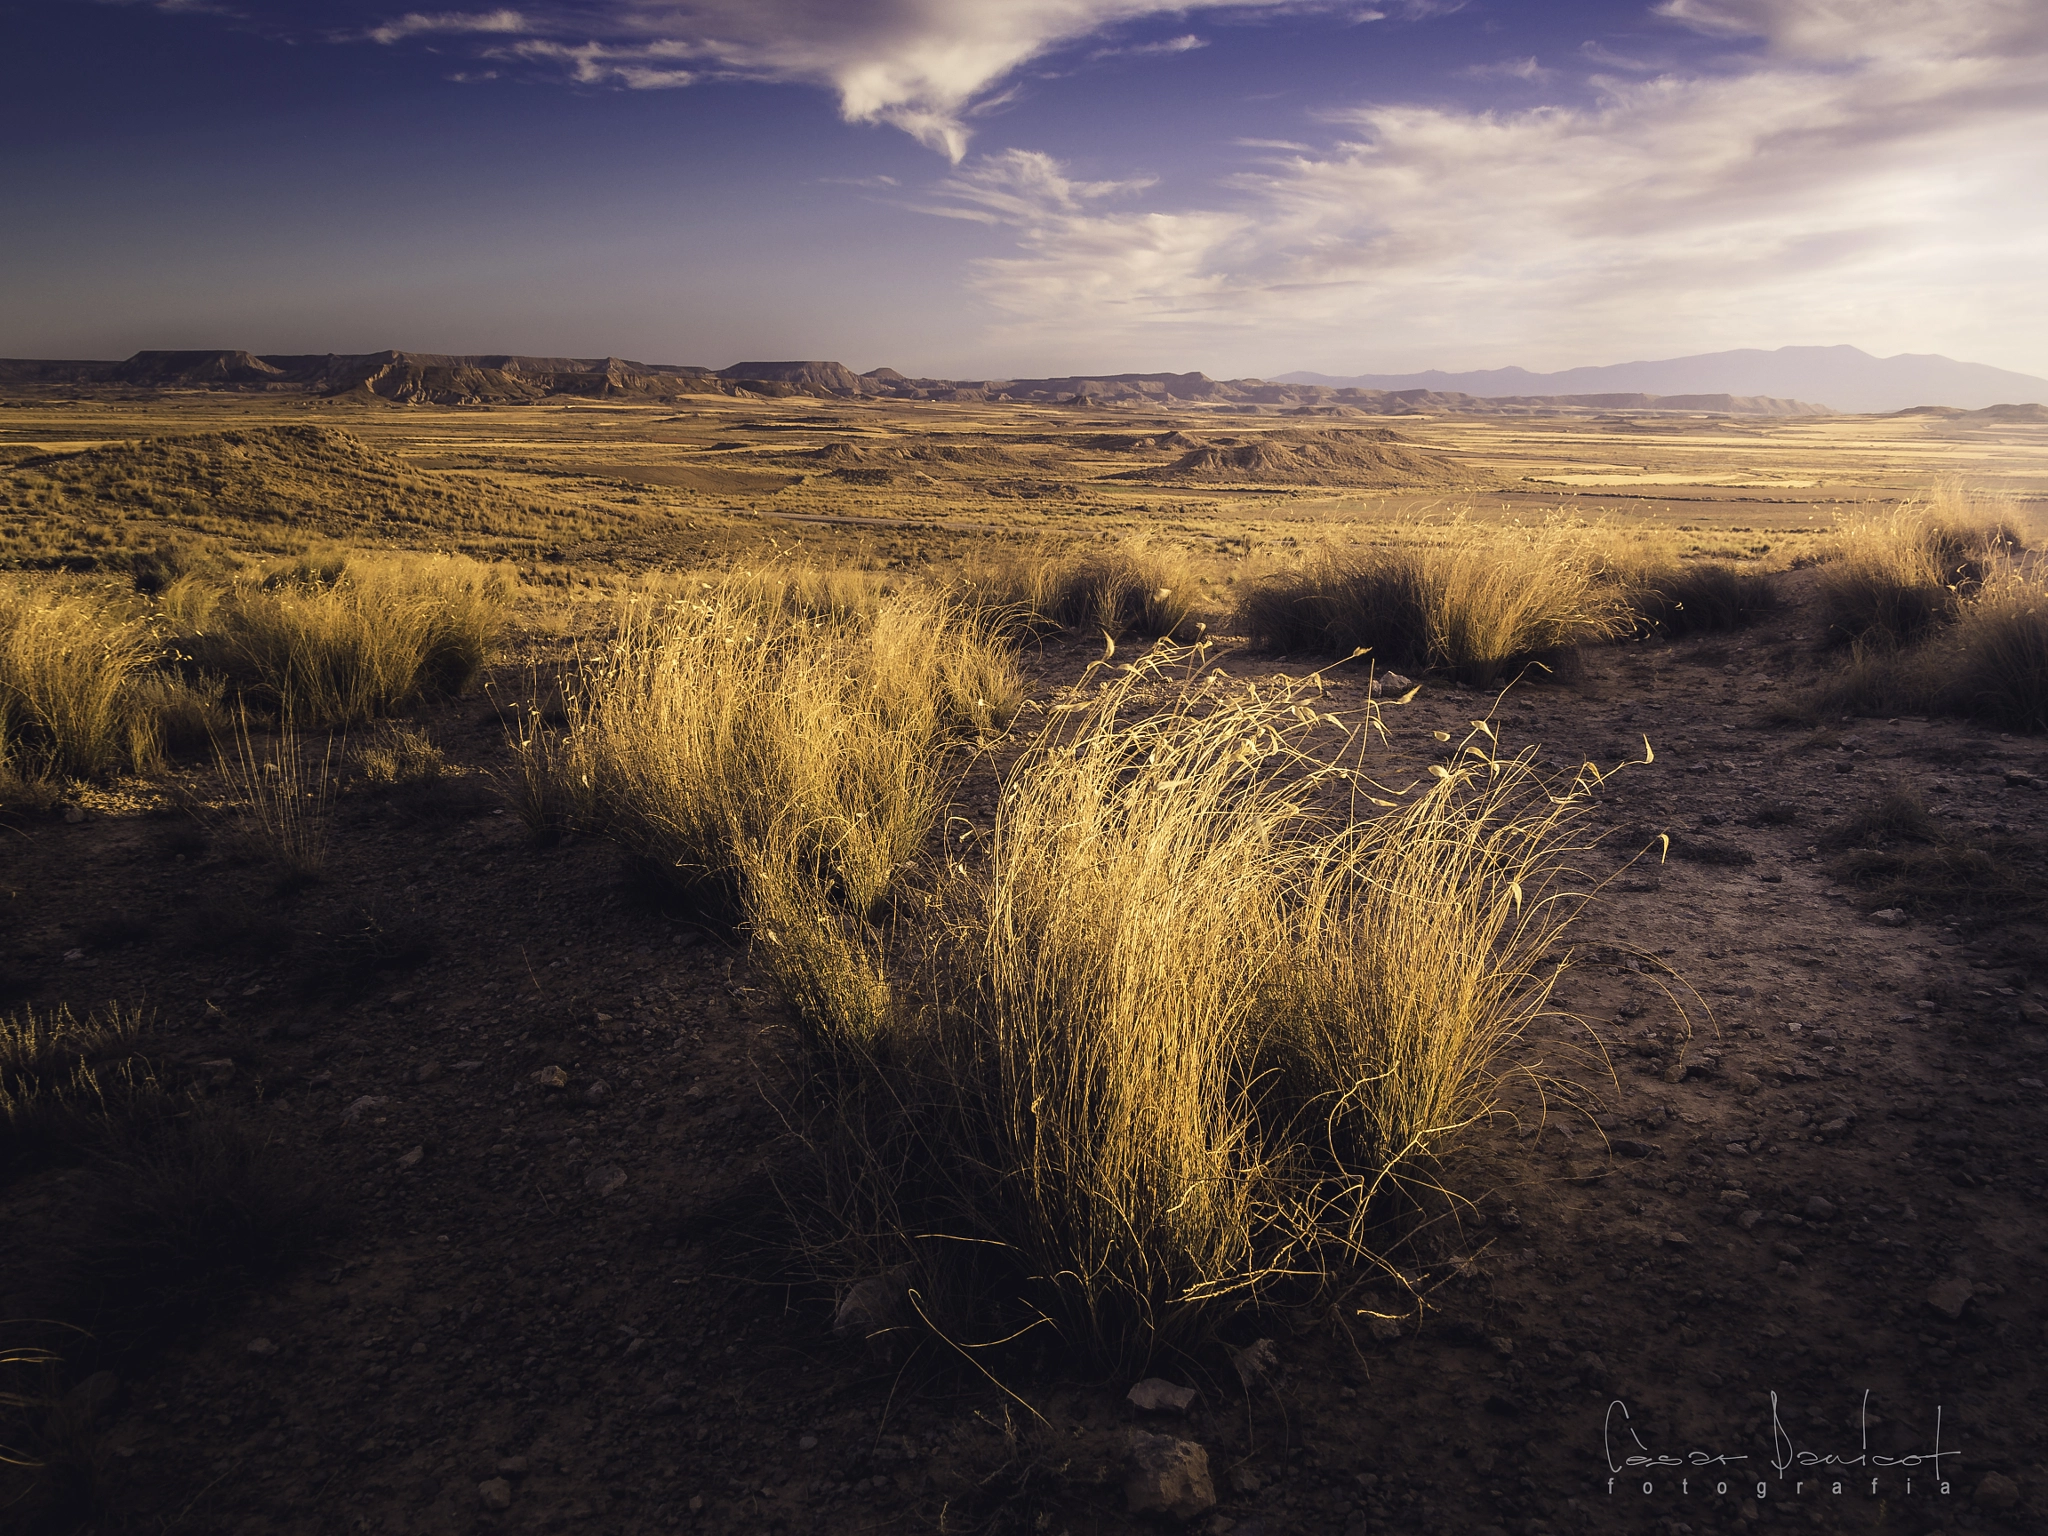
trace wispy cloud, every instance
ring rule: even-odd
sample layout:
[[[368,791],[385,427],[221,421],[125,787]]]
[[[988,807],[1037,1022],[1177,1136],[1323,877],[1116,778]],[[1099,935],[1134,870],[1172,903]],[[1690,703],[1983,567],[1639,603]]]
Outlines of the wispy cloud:
[[[520,12],[507,8],[486,12],[412,12],[373,28],[366,35],[370,40],[387,45],[424,34],[518,34],[533,31],[533,24]]]
[[[1740,345],[1760,340],[1996,333],[2025,326],[2048,341],[2048,305],[2038,281],[2048,217],[2048,9],[2019,0],[1672,0],[1660,8],[1672,21],[1749,47],[1696,74],[1600,82],[1594,101],[1511,113],[1373,102],[1326,115],[1341,141],[1231,176],[1203,206],[1156,206],[1127,183],[1114,198],[1072,194],[1056,161],[1012,156],[972,163],[947,183],[950,202],[1015,230],[1016,252],[981,262],[972,278],[1013,346],[1084,334],[1109,352],[1175,333],[1181,354],[1225,355],[1253,333],[1276,355],[1329,355],[1333,335],[1350,357],[1442,356],[1448,337],[1486,338],[1499,353],[1574,361],[1588,334],[1628,348],[1693,343],[1704,332]]]
[[[386,45],[429,34],[499,35],[518,39],[484,55],[555,63],[573,83],[643,88],[683,85],[711,77],[809,84],[834,91],[847,121],[893,125],[958,163],[968,150],[972,119],[1005,101],[1020,69],[1037,59],[1148,22],[1205,12],[1240,15],[1318,12],[1341,15],[1356,8],[1338,0],[552,0],[521,11],[410,12],[365,34]],[[1169,56],[1207,47],[1206,38],[1189,33],[1102,50]],[[1442,8],[1449,0],[1407,0],[1409,10]]]
[[[1541,65],[1534,56],[1467,66],[1461,73],[1469,78],[1509,78],[1532,82],[1547,81],[1554,78],[1557,72]]]

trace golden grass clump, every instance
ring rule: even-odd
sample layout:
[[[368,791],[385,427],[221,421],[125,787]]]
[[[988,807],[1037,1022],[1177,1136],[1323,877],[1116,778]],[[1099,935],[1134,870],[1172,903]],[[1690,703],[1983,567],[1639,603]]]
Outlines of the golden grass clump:
[[[1526,759],[1500,759],[1486,737],[1402,799],[1386,800],[1344,762],[1364,744],[1288,684],[1249,689],[1209,672],[1163,711],[1141,706],[1179,655],[1150,658],[1054,720],[1009,775],[986,852],[953,862],[925,893],[936,926],[926,954],[893,998],[862,994],[857,1018],[812,1021],[831,1050],[807,1058],[801,1126],[818,1155],[816,1180],[791,1201],[823,1267],[851,1276],[907,1264],[927,1298],[952,1298],[953,1327],[974,1326],[958,1268],[1002,1269],[1001,1288],[1088,1356],[1136,1369],[1159,1348],[1193,1344],[1233,1305],[1317,1288],[1335,1271],[1366,1260],[1378,1193],[1423,1170],[1448,1136],[1487,1111],[1498,1055],[1548,995],[1538,960],[1576,909],[1564,887],[1581,797],[1548,792]],[[884,964],[881,936],[840,932],[840,944],[871,974]]]
[[[1148,638],[1193,638],[1199,580],[1190,561],[1178,551],[1128,539],[1108,549],[1056,551],[1043,548],[968,569],[963,583],[977,605],[1006,626],[1026,632],[1061,627],[1105,632],[1117,639],[1132,633]]]
[[[591,826],[617,838],[682,884],[742,895],[750,871],[803,870],[848,910],[864,917],[878,905],[892,878],[922,847],[940,810],[945,740],[1002,727],[1022,702],[1022,680],[1007,655],[935,598],[904,595],[844,624],[803,618],[757,602],[755,588],[733,583],[688,602],[629,602],[609,645],[568,692],[561,731],[532,718],[518,743],[521,775],[515,797],[530,822]]]
[[[155,762],[159,746],[156,717],[136,692],[163,652],[160,640],[145,617],[105,598],[85,593],[36,591],[21,583],[0,586],[0,771],[24,778],[55,774],[94,779]]]
[[[290,568],[259,583],[237,583],[197,622],[185,643],[204,665],[227,676],[246,695],[286,704],[306,724],[352,724],[387,714],[423,696],[460,694],[487,663],[504,620],[512,584],[504,571],[456,556],[348,557]],[[197,593],[176,589],[168,610],[191,615],[205,606]]]
[[[1844,522],[1819,573],[1818,592],[1827,643],[1901,647],[1958,618],[1964,601],[1981,586],[1993,563],[2023,547],[2013,522],[1952,486],[1939,489],[1926,500]]]
[[[1462,680],[1485,686],[1527,664],[1556,658],[1582,644],[1613,638],[1630,627],[1627,601],[1613,583],[1603,579],[1600,561],[1566,530],[1505,530],[1496,538],[1378,546],[1355,552],[1324,547],[1298,568],[1252,584],[1239,600],[1238,624],[1255,642],[1270,649],[1345,655],[1364,648],[1385,664],[1448,671]]]

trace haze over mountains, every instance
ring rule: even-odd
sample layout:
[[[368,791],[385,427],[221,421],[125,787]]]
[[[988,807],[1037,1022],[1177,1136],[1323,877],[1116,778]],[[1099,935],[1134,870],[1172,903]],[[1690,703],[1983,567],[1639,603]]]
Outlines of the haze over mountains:
[[[1928,404],[1976,410],[1998,404],[2048,401],[2048,379],[1930,354],[1901,354],[1881,359],[1851,345],[1734,350],[1672,359],[1575,368],[1553,373],[1537,373],[1514,367],[1453,373],[1435,369],[1420,373],[1336,377],[1303,371],[1280,375],[1277,382],[1398,391],[1422,389],[1492,397],[1638,391],[1659,395],[1720,393],[1796,398],[1821,402],[1836,411],[1851,413],[1890,412]]]
[[[1029,403],[1094,407],[1197,407],[1227,412],[1331,418],[1428,414],[1517,415],[1559,412],[1656,411],[1775,416],[1906,410],[1920,406],[1967,410],[2048,399],[2048,380],[1931,355],[1878,359],[1851,346],[1739,351],[1538,374],[1518,368],[1342,378],[1300,372],[1273,379],[1214,380],[1201,373],[1130,373],[1026,379],[964,380],[913,378],[885,366],[861,374],[833,361],[743,362],[719,369],[626,360],[414,353],[259,355],[240,350],[144,351],[122,361],[0,360],[0,387],[33,393],[178,390],[300,393],[410,404],[480,405],[629,397],[663,400],[699,395]]]

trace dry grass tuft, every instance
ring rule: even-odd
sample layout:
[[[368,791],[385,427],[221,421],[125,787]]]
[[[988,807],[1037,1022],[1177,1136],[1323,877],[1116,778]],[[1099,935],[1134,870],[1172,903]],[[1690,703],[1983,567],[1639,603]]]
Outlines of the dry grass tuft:
[[[216,746],[218,767],[242,816],[242,833],[251,846],[292,880],[316,880],[327,862],[336,752],[331,736],[316,757],[288,714],[281,716],[276,734],[260,742],[251,732],[247,711],[237,714],[230,742]]]
[[[964,584],[976,605],[1004,627],[1027,632],[1060,627],[1105,632],[1118,639],[1130,633],[1149,638],[1193,638],[1199,581],[1191,563],[1180,552],[1130,539],[1107,550],[1055,552],[1042,549],[967,571]]]
[[[358,764],[363,777],[371,783],[386,785],[423,784],[440,778],[446,768],[445,756],[422,730],[390,724],[357,751]]]
[[[1820,569],[1818,592],[1828,643],[1893,649],[1921,638],[1959,617],[1964,599],[1978,590],[1995,561],[2018,551],[2023,544],[2012,522],[1953,487],[1944,487],[1924,502],[1903,505],[1885,513],[1844,522],[1829,559]]]
[[[1184,654],[1148,659],[1051,724],[1009,776],[987,852],[950,864],[925,895],[934,924],[923,959],[887,996],[883,937],[839,928],[837,942],[875,982],[844,1012],[827,1002],[813,1024],[794,1118],[818,1154],[816,1180],[792,1199],[821,1267],[846,1277],[904,1271],[960,1329],[1049,1321],[1085,1356],[1135,1369],[1160,1348],[1192,1344],[1235,1306],[1318,1285],[1334,1271],[1363,1260],[1379,1194],[1425,1172],[1444,1141],[1487,1110],[1497,1055],[1548,996],[1538,960],[1577,906],[1563,886],[1581,801],[1570,789],[1553,797],[1526,759],[1501,759],[1485,736],[1404,800],[1384,800],[1345,763],[1365,744],[1287,686],[1245,690],[1210,672],[1157,713],[1140,704]],[[966,1267],[1024,1304],[1021,1313],[980,1314]]]
[[[935,598],[904,596],[843,624],[792,616],[736,583],[689,602],[628,604],[611,643],[565,698],[566,725],[556,731],[530,715],[517,745],[520,767],[513,798],[532,825],[589,827],[617,838],[682,885],[727,902],[743,893],[752,872],[803,871],[849,911],[864,917],[877,907],[895,875],[922,848],[942,805],[944,743],[1003,728],[1022,701],[1022,682],[1007,654]]]
[[[1355,553],[1324,549],[1298,569],[1257,582],[1241,597],[1237,622],[1254,641],[1270,649],[1346,655],[1363,648],[1388,665],[1445,670],[1463,680],[1484,686],[1533,662],[1544,662],[1585,643],[1613,638],[1630,628],[1627,603],[1613,583],[1604,579],[1601,562],[1567,530],[1509,531],[1490,541],[1462,540],[1452,544],[1383,546]]]
[[[2048,589],[2038,576],[2006,569],[1987,579],[1979,595],[1966,608],[1955,630],[1955,651],[1948,683],[1950,699],[1959,712],[1986,717],[2015,730],[2048,731]]]
[[[1700,561],[1666,566],[1649,571],[1628,584],[1628,600],[1644,627],[1668,638],[1733,630],[1746,626],[1778,605],[1777,577],[1771,572],[1747,571],[1721,561]]]
[[[0,587],[0,770],[26,778],[54,774],[97,779],[155,762],[159,747],[156,717],[136,691],[161,656],[162,646],[146,618],[117,603],[85,593],[39,592],[16,582]]]
[[[512,584],[505,572],[460,557],[430,556],[366,558],[350,556],[296,566],[257,583],[240,583],[220,596],[209,612],[200,593],[176,589],[164,609],[196,620],[182,643],[207,667],[224,675],[249,699],[287,708],[305,724],[354,724],[386,714],[420,697],[458,694],[471,685],[489,658],[503,622]]]

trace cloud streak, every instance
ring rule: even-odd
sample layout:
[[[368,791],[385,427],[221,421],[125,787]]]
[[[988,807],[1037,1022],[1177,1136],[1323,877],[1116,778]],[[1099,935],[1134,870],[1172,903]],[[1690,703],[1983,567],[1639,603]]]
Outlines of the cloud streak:
[[[1244,14],[1341,10],[1340,0],[571,0],[525,11],[411,12],[374,28],[366,36],[386,45],[425,35],[501,35],[516,40],[482,50],[486,58],[553,64],[573,83],[638,89],[677,86],[712,77],[810,85],[834,92],[846,121],[891,125],[959,163],[971,139],[970,120],[1002,100],[1003,88],[1024,66],[1053,52],[1148,21],[1185,18],[1199,12]],[[1203,37],[1188,33],[1102,52],[1171,57],[1207,46]]]
[[[946,183],[950,201],[1015,230],[1016,251],[981,261],[972,277],[1007,344],[1042,351],[1058,336],[1086,336],[1107,355],[1172,337],[1177,356],[1244,354],[1252,337],[1269,357],[1314,355],[1355,368],[1370,358],[1441,360],[1454,337],[1479,361],[1516,357],[1576,361],[1593,335],[1605,349],[1689,345],[1705,332],[1739,342],[1977,333],[2009,343],[2014,325],[2042,335],[2048,315],[2036,276],[2048,237],[2048,13],[2018,0],[1669,0],[1660,13],[1684,27],[1751,48],[1691,75],[1593,79],[1590,102],[1507,112],[1373,102],[1321,115],[1339,137],[1330,149],[1273,156],[1226,179],[1200,207],[1150,208],[1128,187],[1114,199],[1075,191],[1056,162],[1016,155],[974,162]]]

